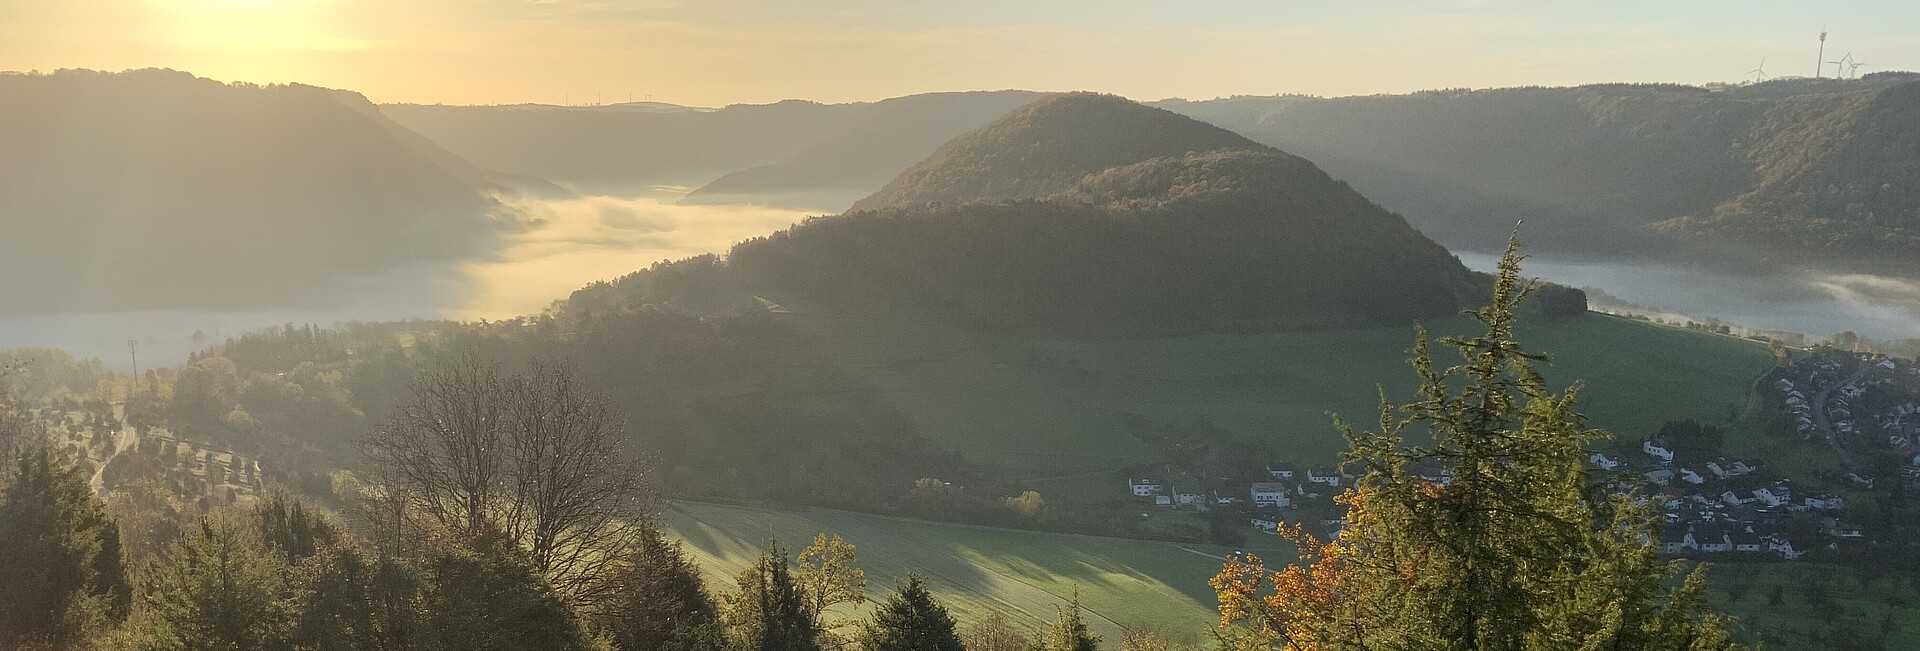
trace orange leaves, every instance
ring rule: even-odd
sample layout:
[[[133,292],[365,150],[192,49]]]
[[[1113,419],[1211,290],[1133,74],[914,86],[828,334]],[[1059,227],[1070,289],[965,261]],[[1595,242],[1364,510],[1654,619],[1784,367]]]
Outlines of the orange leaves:
[[[1223,625],[1245,624],[1266,639],[1280,642],[1287,651],[1314,651],[1323,647],[1319,643],[1341,606],[1352,599],[1358,583],[1350,573],[1347,562],[1355,553],[1352,547],[1339,537],[1323,542],[1296,524],[1282,527],[1279,533],[1297,546],[1299,561],[1276,571],[1269,571],[1256,555],[1228,559],[1220,572],[1209,582],[1219,598]]]

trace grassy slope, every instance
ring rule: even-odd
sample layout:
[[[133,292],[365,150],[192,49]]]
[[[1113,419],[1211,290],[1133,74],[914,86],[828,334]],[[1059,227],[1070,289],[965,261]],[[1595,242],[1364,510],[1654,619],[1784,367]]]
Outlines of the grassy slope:
[[[1877,577],[1863,583],[1859,573],[1847,569],[1810,563],[1758,562],[1716,564],[1712,570],[1713,606],[1740,619],[1742,628],[1750,639],[1761,641],[1770,649],[1842,648],[1838,641],[1823,638],[1834,629],[1845,630],[1868,640],[1880,640],[1886,649],[1920,649],[1920,587],[1905,579]],[[1824,610],[1808,603],[1809,586],[1822,586],[1833,605]],[[1774,606],[1770,597],[1775,588],[1780,591],[1780,605]],[[1890,617],[1893,625],[1885,627]]]
[[[908,571],[928,576],[938,597],[953,610],[963,627],[992,612],[1004,613],[1020,627],[1040,627],[1077,588],[1092,625],[1107,641],[1117,641],[1123,627],[1154,627],[1177,639],[1201,639],[1215,618],[1213,595],[1204,582],[1218,570],[1221,548],[954,525],[825,510],[792,511],[678,501],[667,513],[667,522],[707,572],[711,586],[730,586],[732,576],[755,559],[759,542],[774,535],[793,551],[821,532],[843,536],[856,546],[860,566],[868,574],[870,599],[880,599]],[[1824,648],[1820,636],[1835,626],[1876,639],[1890,613],[1895,623],[1885,648],[1920,648],[1920,592],[1909,582],[1878,578],[1864,586],[1850,570],[1806,563],[1746,562],[1715,565],[1713,606],[1739,618],[1744,637],[1777,649]],[[1822,584],[1837,608],[1825,612],[1807,603],[1807,585]],[[1779,585],[1782,604],[1773,607],[1768,596]],[[865,615],[866,608],[844,609],[838,616]],[[1263,556],[1285,560],[1285,553],[1267,552]]]
[[[1287,461],[1330,463],[1344,445],[1329,423],[1333,412],[1363,423],[1374,420],[1378,384],[1398,398],[1411,394],[1414,378],[1404,359],[1413,339],[1412,328],[1154,339],[1072,340],[978,335],[928,322],[826,318],[798,309],[785,316],[811,332],[830,354],[889,391],[934,441],[1000,467],[1007,478],[1052,485],[1087,478],[1107,483],[1125,467],[1155,461],[1152,452],[1118,426],[1124,412],[1180,423],[1203,417],[1233,432],[1273,442]],[[1642,438],[1665,421],[1688,417],[1724,424],[1745,404],[1752,382],[1772,363],[1765,347],[1752,341],[1592,314],[1574,322],[1522,324],[1522,341],[1557,358],[1545,375],[1558,385],[1585,380],[1584,410],[1594,425],[1614,431],[1623,441]],[[1471,323],[1454,317],[1432,325],[1437,334],[1468,332]],[[1442,362],[1458,359],[1446,349]]]
[[[860,566],[868,577],[870,599],[882,600],[907,572],[922,573],[964,626],[992,612],[1002,612],[1018,626],[1036,628],[1053,618],[1056,605],[1065,604],[1076,588],[1097,633],[1116,643],[1124,627],[1156,627],[1178,637],[1200,637],[1215,617],[1213,594],[1205,581],[1219,570],[1223,548],[944,524],[828,510],[791,511],[676,501],[667,512],[667,523],[702,565],[712,586],[731,587],[733,575],[756,559],[759,544],[771,535],[795,553],[818,533],[840,535],[856,546]],[[865,615],[865,607],[839,614]]]

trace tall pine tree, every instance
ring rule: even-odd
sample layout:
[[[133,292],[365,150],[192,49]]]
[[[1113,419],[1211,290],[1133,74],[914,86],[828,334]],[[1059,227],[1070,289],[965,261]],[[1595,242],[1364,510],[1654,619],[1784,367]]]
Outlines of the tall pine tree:
[[[615,647],[624,651],[718,651],[724,644],[716,608],[706,589],[699,570],[686,555],[679,541],[668,541],[658,529],[648,526],[641,533],[631,553],[631,559],[614,579],[616,596],[609,601],[601,626],[610,635]]]
[[[1353,649],[1514,651],[1535,649],[1706,650],[1731,648],[1724,620],[1704,607],[1704,567],[1673,589],[1665,582],[1681,568],[1657,558],[1658,514],[1630,496],[1612,494],[1588,477],[1585,445],[1608,434],[1589,428],[1575,408],[1580,387],[1553,393],[1533,366],[1549,358],[1525,349],[1515,339],[1516,313],[1532,287],[1520,277],[1517,236],[1499,265],[1491,304],[1469,314],[1487,329],[1478,336],[1441,340],[1460,352],[1460,365],[1436,367],[1423,328],[1413,351],[1412,366],[1422,381],[1418,400],[1398,406],[1383,398],[1377,431],[1364,432],[1340,422],[1350,447],[1343,460],[1365,466],[1364,476],[1340,500],[1349,507],[1348,524],[1330,541],[1319,541],[1296,529],[1289,534],[1300,547],[1299,563],[1271,573],[1255,557],[1229,561],[1214,581],[1225,623],[1249,623],[1256,643],[1298,651]],[[1429,483],[1406,469],[1414,463],[1441,463],[1454,470],[1449,484]]]
[[[63,648],[84,640],[87,634],[120,620],[128,610],[130,596],[117,526],[91,488],[84,473],[43,441],[30,441],[11,462],[10,480],[0,495],[0,587],[0,647],[10,648],[35,642]]]
[[[729,596],[728,620],[735,639],[735,647],[743,651],[819,651],[817,623],[806,603],[806,597],[791,575],[789,557],[777,541],[769,541],[756,564],[742,571],[737,580],[739,591]]]
[[[1101,639],[1087,627],[1081,615],[1082,610],[1076,589],[1068,606],[1059,610],[1059,615],[1048,630],[1031,641],[1031,651],[1098,651]]]
[[[272,649],[288,647],[299,607],[288,580],[290,566],[283,558],[266,547],[251,522],[222,510],[200,517],[185,537],[171,552],[171,561],[149,573],[141,591],[156,649],[188,651],[202,649]]]
[[[891,598],[877,610],[865,627],[865,644],[868,651],[963,651],[963,646],[955,631],[955,622],[947,610],[933,598],[920,577],[910,575]]]

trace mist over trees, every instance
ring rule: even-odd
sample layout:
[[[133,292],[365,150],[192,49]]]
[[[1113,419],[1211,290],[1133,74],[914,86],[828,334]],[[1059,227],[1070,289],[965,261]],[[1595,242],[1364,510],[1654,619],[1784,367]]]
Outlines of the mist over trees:
[[[0,274],[36,281],[0,284],[0,316],[155,309],[284,307],[346,302],[345,286],[405,268],[416,274],[492,251],[500,228],[470,169],[449,169],[457,160],[387,120],[359,96],[306,86],[224,84],[169,70],[143,70],[115,74],[86,71],[0,75],[0,103],[9,109],[0,138],[0,220]]]

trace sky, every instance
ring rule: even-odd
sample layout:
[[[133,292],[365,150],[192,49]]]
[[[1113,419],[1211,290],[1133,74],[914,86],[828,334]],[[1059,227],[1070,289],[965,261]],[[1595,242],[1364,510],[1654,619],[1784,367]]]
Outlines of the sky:
[[[1329,96],[1447,89],[1626,81],[1700,83],[1749,79],[1759,63],[1771,76],[1813,75],[1820,29],[1829,31],[1826,60],[1852,52],[1861,72],[1920,69],[1920,1],[1858,0],[1853,2],[1680,0],[1471,0],[1390,2],[1370,0],[607,0],[0,0],[0,70],[172,68],[223,81],[295,82],[360,91],[375,101],[454,104],[667,102],[704,107],[798,98],[829,102],[862,101],[930,91],[1010,88],[1105,91],[1143,100],[1299,93]]]

